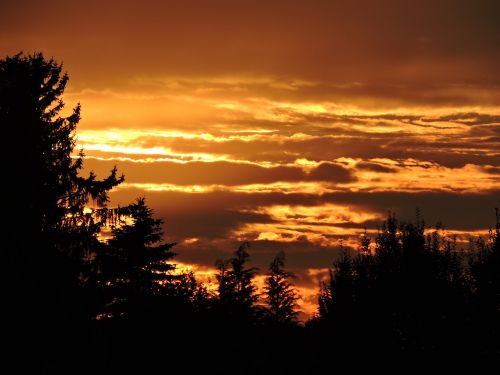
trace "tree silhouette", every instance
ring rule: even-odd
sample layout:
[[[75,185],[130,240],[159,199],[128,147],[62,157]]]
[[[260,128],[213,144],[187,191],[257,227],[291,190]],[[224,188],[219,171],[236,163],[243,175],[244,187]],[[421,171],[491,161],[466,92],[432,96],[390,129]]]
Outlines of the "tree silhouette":
[[[298,311],[296,311],[298,296],[292,285],[288,280],[296,276],[293,273],[285,270],[285,256],[284,252],[279,252],[269,266],[269,272],[265,282],[265,301],[267,305],[266,314],[272,324],[281,325],[289,325],[297,322]]]
[[[354,299],[354,283],[355,285],[354,262],[347,248],[342,247],[340,257],[333,263],[333,269],[329,270],[329,277],[328,281],[322,283],[318,302],[320,316],[329,319],[344,319],[352,314]]]
[[[233,257],[225,261],[219,261],[217,264],[219,271],[217,275],[219,302],[223,310],[231,316],[243,319],[249,319],[256,313],[255,304],[258,298],[255,287],[252,282],[257,272],[257,268],[246,268],[246,264],[249,258],[248,247],[249,243],[242,243],[235,252]]]
[[[122,220],[112,229],[112,236],[98,257],[99,273],[98,283],[103,299],[96,310],[96,325],[106,334],[111,348],[110,353],[117,359],[112,365],[118,373],[129,372],[132,368],[138,371],[148,373],[159,370],[170,363],[166,359],[183,354],[193,337],[198,337],[201,330],[206,330],[205,314],[209,309],[210,295],[204,286],[198,282],[193,272],[183,273],[173,272],[176,267],[171,260],[176,254],[171,250],[175,243],[163,243],[162,220],[154,218],[152,209],[148,207],[144,198],[139,198],[133,203],[118,210]]]
[[[206,313],[210,308],[212,303],[213,295],[204,284],[200,282],[196,279],[196,275],[193,271],[189,271],[176,275],[169,280],[167,286],[167,294],[175,299],[177,304],[184,304],[188,310],[198,313]]]
[[[101,256],[101,260],[103,283],[111,293],[114,309],[123,309],[123,304],[135,303],[135,299],[147,296],[161,295],[166,293],[174,276],[169,272],[175,269],[175,265],[169,262],[176,254],[171,251],[175,243],[162,243],[163,232],[161,227],[163,220],[154,218],[152,209],[147,206],[144,198],[138,198],[135,203],[120,209],[120,214],[132,221],[112,228],[112,238],[108,241],[109,246]]]
[[[97,180],[93,173],[86,177],[79,176],[83,166],[83,152],[75,153],[75,131],[80,118],[80,105],[76,106],[68,116],[62,116],[64,105],[62,98],[69,76],[62,73],[62,65],[51,59],[47,61],[41,53],[26,55],[20,54],[0,60],[0,122],[3,128],[5,141],[1,149],[2,171],[6,179],[3,204],[4,218],[2,229],[5,257],[3,277],[7,280],[2,284],[7,290],[5,304],[10,312],[10,326],[14,332],[13,342],[25,336],[40,348],[46,347],[41,338],[51,335],[56,342],[67,342],[68,345],[57,345],[55,352],[60,352],[63,358],[58,358],[58,362],[51,362],[50,366],[62,366],[80,353],[77,349],[70,352],[68,347],[84,345],[89,337],[85,314],[86,309],[80,286],[88,276],[92,259],[91,254],[98,245],[97,234],[110,215],[107,206],[109,190],[123,181],[123,176],[118,178],[116,168],[104,180]],[[42,349],[39,352],[45,364],[50,355]],[[89,203],[93,204],[92,213],[84,209]]]
[[[106,179],[98,181],[92,172],[86,179],[79,175],[83,165],[83,153],[74,159],[75,131],[80,118],[80,105],[77,105],[68,117],[59,116],[65,105],[61,98],[68,81],[68,74],[62,74],[62,66],[52,59],[46,60],[41,53],[32,55],[26,56],[19,54],[0,61],[0,121],[5,127],[7,141],[2,150],[2,156],[6,160],[4,172],[9,176],[8,192],[11,198],[7,203],[14,220],[22,218],[23,226],[13,225],[15,233],[21,235],[15,239],[19,242],[26,240],[48,238],[52,241],[62,233],[82,234],[83,230],[93,234],[98,230],[95,226],[95,216],[88,215],[83,209],[91,198],[98,207],[105,207],[108,200],[108,191],[123,181],[123,177],[117,177],[117,172],[114,168]],[[75,250],[81,243],[68,248],[69,244],[66,240],[62,245],[66,246],[65,250]],[[101,210],[100,217],[105,214]]]
[[[376,237],[376,252],[372,253],[366,235],[361,238],[361,245],[358,252],[352,256],[343,251],[330,274],[330,280],[323,284],[319,300],[319,324],[324,331],[334,333],[336,340],[327,344],[347,357],[356,351],[360,342],[372,349],[370,355],[398,354],[401,358],[409,356],[421,356],[446,358],[473,349],[468,341],[470,320],[467,313],[469,296],[463,261],[463,253],[456,249],[454,242],[443,235],[439,228],[430,232],[420,219],[413,223],[399,223],[393,215],[389,216]]]
[[[482,355],[495,356],[500,352],[500,345],[499,341],[500,337],[500,214],[498,209],[496,209],[496,225],[494,229],[490,230],[489,236],[486,240],[479,238],[472,244],[468,259],[469,269],[472,291],[472,317],[474,332],[472,339],[479,343],[479,349]]]

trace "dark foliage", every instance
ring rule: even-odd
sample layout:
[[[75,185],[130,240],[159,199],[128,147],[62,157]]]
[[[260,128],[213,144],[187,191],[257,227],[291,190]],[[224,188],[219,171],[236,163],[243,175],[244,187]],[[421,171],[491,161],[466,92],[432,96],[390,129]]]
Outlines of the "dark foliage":
[[[468,272],[471,290],[471,302],[472,340],[477,343],[476,350],[489,356],[498,356],[500,352],[500,218],[499,211],[497,208],[496,213],[496,225],[495,229],[490,231],[490,235],[487,241],[480,238],[471,243],[471,250],[468,255],[469,274]]]
[[[5,141],[1,149],[2,171],[5,177],[4,218],[2,229],[3,247],[2,275],[5,279],[1,286],[5,289],[3,304],[8,317],[2,320],[6,337],[11,337],[14,358],[23,344],[32,345],[42,369],[46,365],[52,372],[84,353],[78,349],[94,339],[86,317],[85,299],[80,286],[90,271],[91,254],[98,245],[96,234],[109,216],[106,206],[109,190],[123,180],[114,168],[108,178],[98,181],[92,173],[87,177],[80,177],[83,153],[73,159],[76,126],[80,119],[80,106],[75,107],[67,118],[60,115],[64,105],[61,98],[69,77],[61,72],[63,67],[53,60],[47,60],[40,54],[26,56],[19,54],[0,61],[0,120],[4,133]],[[57,354],[57,361],[53,361],[44,339],[50,336],[56,345],[51,349]],[[83,209],[93,199],[96,209],[89,213]],[[20,366],[35,362],[19,361]]]
[[[382,227],[376,239],[375,253],[371,253],[365,237],[359,252],[353,256],[346,252],[335,262],[328,281],[323,285],[319,299],[319,317],[309,324],[324,342],[328,341],[325,335],[337,337],[334,342],[327,346],[342,354],[346,358],[353,358],[360,344],[370,349],[368,353],[372,358],[385,358],[392,355],[400,359],[411,358],[448,360],[460,354],[466,358],[488,355],[494,357],[498,355],[498,334],[494,331],[498,325],[498,278],[499,264],[495,264],[495,253],[498,240],[498,228],[492,235],[488,243],[479,240],[478,249],[465,253],[456,249],[454,241],[443,236],[438,229],[429,233],[421,220],[414,223],[400,223],[391,214]]]
[[[246,264],[249,258],[248,248],[250,244],[244,243],[236,250],[233,257],[227,260],[217,262],[217,266],[219,271],[216,276],[218,283],[218,302],[220,310],[226,314],[237,319],[249,320],[255,316],[257,310],[255,304],[258,299],[255,286],[252,281],[257,272],[257,268],[247,268]]]
[[[170,275],[176,266],[168,262],[176,255],[171,250],[175,243],[161,243],[163,235],[161,226],[162,220],[152,218],[152,211],[146,204],[144,198],[139,198],[136,202],[120,210],[120,214],[133,222],[129,223],[124,222],[112,228],[112,237],[99,255],[99,277],[104,290],[109,293],[108,300],[109,314],[125,314],[130,307],[135,304],[138,298],[156,296],[166,293],[174,276]]]
[[[273,260],[270,265],[264,288],[265,293],[266,311],[266,318],[272,325],[292,325],[297,323],[297,315],[298,317],[297,304],[298,296],[289,280],[296,276],[291,272],[284,270],[285,262],[285,256],[284,252],[280,252]]]
[[[4,126],[6,140],[2,152],[4,171],[10,182],[7,187],[10,199],[6,202],[15,218],[22,220],[22,234],[28,231],[40,240],[49,239],[51,244],[56,243],[61,251],[79,251],[87,245],[79,239],[73,245],[61,238],[73,234],[80,239],[83,231],[91,235],[99,231],[95,219],[101,219],[107,214],[103,211],[97,211],[98,215],[90,215],[83,210],[91,198],[98,207],[105,207],[108,200],[108,191],[123,181],[123,177],[117,177],[117,172],[114,168],[108,178],[98,181],[92,172],[86,179],[79,175],[83,165],[83,152],[76,158],[72,158],[75,145],[75,130],[80,118],[80,105],[74,108],[71,115],[64,117],[59,116],[64,104],[61,98],[69,77],[61,72],[63,66],[52,60],[45,60],[41,54],[26,56],[19,54],[0,61],[0,123]],[[19,235],[15,242],[32,240],[32,236]]]

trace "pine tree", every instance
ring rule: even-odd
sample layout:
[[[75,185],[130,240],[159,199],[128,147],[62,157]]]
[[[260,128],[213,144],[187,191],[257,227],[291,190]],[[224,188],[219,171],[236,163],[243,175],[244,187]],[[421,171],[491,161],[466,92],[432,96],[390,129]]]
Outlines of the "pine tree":
[[[258,298],[253,280],[257,271],[257,268],[246,268],[246,264],[250,256],[247,250],[249,246],[247,242],[238,247],[233,257],[225,261],[218,262],[219,273],[215,276],[218,282],[219,302],[224,311],[230,315],[238,318],[245,319],[251,318],[256,313],[255,304]]]
[[[284,252],[279,252],[269,266],[269,273],[265,282],[265,301],[267,305],[266,314],[268,318],[273,324],[282,325],[289,325],[297,322],[298,311],[296,310],[298,297],[297,293],[288,279],[295,277],[293,273],[285,270],[285,256]]]
[[[133,222],[115,226],[112,230],[112,237],[109,241],[109,247],[101,256],[103,284],[108,285],[108,289],[114,301],[114,309],[123,309],[123,303],[128,304],[135,303],[134,299],[152,296],[160,296],[166,294],[170,285],[169,283],[175,277],[169,272],[175,269],[175,265],[169,262],[176,254],[171,251],[175,243],[162,243],[163,235],[162,227],[163,220],[154,218],[152,209],[147,206],[144,198],[138,198],[136,202],[120,210],[120,214],[128,218]]]
[[[5,319],[13,333],[5,332],[5,340],[11,347],[23,347],[27,344],[15,340],[28,340],[40,356],[39,361],[31,356],[37,353],[24,353],[36,363],[49,363],[54,353],[61,353],[52,363],[54,368],[63,367],[82,354],[82,346],[94,347],[87,329],[89,322],[81,286],[86,283],[91,271],[92,254],[98,246],[97,234],[109,217],[111,210],[107,209],[108,191],[123,181],[114,168],[104,180],[97,180],[94,174],[84,177],[80,175],[83,165],[83,152],[75,153],[75,131],[80,119],[80,105],[75,106],[68,116],[63,116],[64,103],[62,97],[69,78],[62,70],[62,65],[38,53],[31,55],[20,54],[0,60],[0,120],[4,141],[0,150],[0,161],[4,178],[3,223],[1,227],[3,243],[2,280],[1,285],[6,291],[2,305],[9,316]],[[56,345],[48,347],[45,337],[50,337]],[[89,214],[85,208],[92,202],[95,209]],[[44,368],[37,368],[38,372],[46,372]]]
[[[8,231],[15,247],[31,248],[38,247],[50,247],[77,256],[83,256],[83,250],[89,250],[93,238],[109,214],[106,208],[109,190],[123,181],[123,176],[118,177],[116,167],[105,180],[98,181],[93,173],[85,178],[80,175],[83,164],[83,151],[75,155],[75,131],[80,118],[80,105],[76,106],[68,117],[60,115],[65,105],[62,98],[69,76],[62,72],[62,66],[52,59],[46,60],[42,53],[26,56],[19,54],[0,61],[0,123],[4,127],[6,141],[2,148],[3,173],[8,176],[6,210],[9,214]],[[83,211],[89,200],[93,200],[97,208],[91,215]]]
[[[342,248],[340,258],[334,262],[334,267],[329,272],[329,280],[321,284],[321,289],[319,299],[319,313],[321,318],[332,319],[342,319],[348,316],[352,313],[354,294],[354,283],[353,260],[346,248]]]

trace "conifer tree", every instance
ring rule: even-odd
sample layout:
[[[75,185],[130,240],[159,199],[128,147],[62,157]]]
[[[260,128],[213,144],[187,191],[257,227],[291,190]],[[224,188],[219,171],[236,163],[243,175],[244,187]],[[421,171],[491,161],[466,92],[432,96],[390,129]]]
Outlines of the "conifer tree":
[[[49,247],[77,256],[83,256],[82,251],[88,250],[92,240],[109,213],[106,209],[109,191],[123,181],[123,176],[118,177],[116,167],[104,180],[98,180],[92,172],[87,178],[80,175],[83,165],[83,152],[75,153],[76,138],[75,131],[80,118],[80,105],[75,106],[69,116],[60,115],[65,105],[62,98],[69,76],[62,72],[62,65],[52,59],[48,60],[40,53],[27,56],[20,54],[0,60],[0,122],[5,132],[6,141],[1,149],[4,175],[8,176],[6,210],[10,216],[8,231],[15,247],[32,248]],[[91,215],[83,209],[92,199],[96,208]]]
[[[298,311],[296,310],[298,297],[297,293],[288,279],[295,277],[293,273],[285,270],[285,256],[284,252],[279,252],[269,266],[269,272],[265,282],[265,301],[267,305],[266,314],[268,319],[274,324],[281,325],[289,325],[297,322]]]
[[[26,55],[21,53],[0,60],[0,121],[4,141],[0,150],[0,161],[4,178],[3,223],[1,227],[3,243],[2,281],[0,286],[5,287],[3,305],[7,315],[5,321],[12,333],[4,331],[4,339],[13,347],[25,347],[26,343],[16,342],[24,338],[37,351],[25,355],[37,362],[31,355],[40,354],[39,363],[50,363],[56,369],[72,363],[83,353],[82,347],[94,347],[87,328],[89,323],[85,298],[82,298],[82,285],[87,283],[93,261],[93,254],[98,246],[97,234],[112,212],[107,207],[109,190],[123,181],[115,167],[107,178],[99,181],[93,173],[86,177],[82,176],[83,152],[75,152],[76,140],[75,131],[80,119],[80,104],[65,114],[63,96],[69,77],[62,70],[62,65],[51,59],[45,59],[41,53]],[[50,346],[44,341],[48,336],[55,344]],[[55,372],[42,368],[37,368],[38,372]],[[52,362],[53,353],[60,353]],[[94,208],[89,213],[90,202]]]
[[[133,222],[115,226],[112,230],[112,237],[109,241],[109,247],[102,255],[101,259],[102,265],[103,283],[109,286],[109,290],[115,302],[115,306],[124,303],[133,303],[135,299],[145,297],[165,294],[173,277],[170,271],[175,270],[175,265],[169,262],[176,254],[171,251],[175,243],[163,243],[162,219],[155,219],[151,208],[146,205],[145,198],[138,198],[136,202],[120,210],[120,214]]]
[[[246,264],[250,256],[247,250],[250,244],[244,243],[238,247],[233,257],[225,261],[221,261],[217,264],[219,272],[216,276],[218,282],[219,302],[225,312],[235,317],[245,319],[252,317],[256,311],[255,306],[258,296],[256,292],[256,288],[253,282],[257,269],[252,267],[247,268]]]
[[[341,257],[334,262],[333,269],[329,270],[329,277],[328,281],[322,283],[321,288],[320,295],[318,300],[320,317],[329,319],[334,318],[341,318],[347,316],[351,313],[352,309],[354,294],[354,284],[353,261],[346,248],[342,248]]]

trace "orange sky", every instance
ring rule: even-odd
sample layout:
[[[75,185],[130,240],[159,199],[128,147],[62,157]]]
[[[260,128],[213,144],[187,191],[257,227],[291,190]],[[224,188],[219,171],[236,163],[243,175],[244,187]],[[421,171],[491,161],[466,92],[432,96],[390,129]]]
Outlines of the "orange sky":
[[[208,271],[217,258],[227,257],[239,241],[251,240],[253,261],[263,270],[278,250],[286,250],[289,266],[298,274],[296,282],[304,296],[304,309],[312,309],[317,278],[337,255],[339,241],[351,246],[365,227],[374,230],[389,210],[395,210],[401,218],[413,218],[417,206],[431,226],[441,220],[451,232],[461,234],[488,229],[494,219],[493,208],[500,205],[500,43],[499,2],[493,1],[355,1],[60,1],[4,1],[0,5],[0,52],[3,56],[19,52],[41,51],[62,61],[71,78],[65,99],[69,107],[81,101],[82,115],[77,142],[86,149],[86,167],[102,175],[116,164],[127,180],[112,195],[112,203],[124,204],[144,194],[158,216],[164,218],[167,239],[177,242],[178,261]]]

